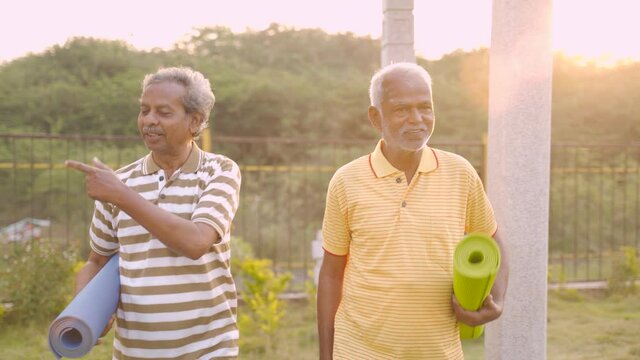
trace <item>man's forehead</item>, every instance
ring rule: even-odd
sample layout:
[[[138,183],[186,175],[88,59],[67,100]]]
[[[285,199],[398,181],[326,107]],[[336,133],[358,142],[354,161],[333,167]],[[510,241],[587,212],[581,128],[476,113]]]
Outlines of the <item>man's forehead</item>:
[[[382,83],[383,88],[387,88],[397,86],[403,87],[408,86],[423,86],[428,88],[430,87],[426,80],[420,74],[409,72],[398,71],[393,72],[389,73],[385,78]]]
[[[140,99],[140,107],[152,107],[160,109],[166,108],[167,109],[173,108],[177,105],[180,105],[178,104],[174,104],[167,102],[148,102],[150,101],[145,102],[144,99]]]
[[[182,85],[172,82],[163,82],[161,83],[155,83],[148,86],[144,89],[139,100],[141,104],[151,104],[154,106],[159,107],[163,106],[170,107],[181,104],[186,90]]]
[[[432,101],[430,89],[427,84],[413,81],[411,82],[397,82],[384,87],[383,101],[385,101],[392,105],[400,103],[414,102],[427,103],[431,103]]]

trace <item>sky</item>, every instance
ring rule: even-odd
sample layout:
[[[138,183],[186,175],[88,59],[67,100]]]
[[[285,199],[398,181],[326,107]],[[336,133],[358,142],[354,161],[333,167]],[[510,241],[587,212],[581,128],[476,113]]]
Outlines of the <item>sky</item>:
[[[330,33],[351,32],[357,35],[380,38],[382,30],[382,0],[182,0],[178,1],[154,0],[23,0],[6,2],[0,12],[0,63],[32,53],[39,53],[56,44],[64,44],[67,39],[80,36],[124,40],[138,49],[147,50],[157,47],[168,49],[177,41],[188,36],[194,28],[219,25],[228,27],[235,32],[243,32],[248,29],[261,30],[274,22],[296,28],[320,28]],[[629,59],[640,62],[640,42],[633,39],[640,33],[640,22],[636,18],[640,11],[640,0],[553,0],[553,48],[570,56],[580,56],[594,59],[603,64]],[[414,0],[414,31],[416,54],[434,60],[457,49],[468,50],[490,46],[492,0]]]

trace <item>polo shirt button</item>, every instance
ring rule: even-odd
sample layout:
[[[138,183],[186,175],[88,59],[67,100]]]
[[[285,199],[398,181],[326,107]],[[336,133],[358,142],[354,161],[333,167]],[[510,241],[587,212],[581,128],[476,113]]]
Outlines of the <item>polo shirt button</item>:
[[[166,195],[164,194],[160,194],[160,196],[158,196],[162,199],[165,199]]]
[[[401,183],[402,182],[402,178],[401,177],[397,177],[399,178],[396,178],[396,183]]]
[[[401,205],[403,208],[407,206],[407,205],[406,201],[402,201]]]
[[[164,179],[163,175],[162,177],[161,175],[159,178],[160,181],[163,181]]]

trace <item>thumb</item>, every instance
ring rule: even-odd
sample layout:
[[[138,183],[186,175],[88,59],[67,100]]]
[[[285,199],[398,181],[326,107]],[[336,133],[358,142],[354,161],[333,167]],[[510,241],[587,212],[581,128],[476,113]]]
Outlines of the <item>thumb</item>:
[[[94,157],[92,161],[95,167],[105,170],[107,170],[111,171],[112,169],[108,166],[100,161],[97,157]]]
[[[493,298],[492,294],[489,294],[486,298],[484,302],[483,301],[483,305],[488,305],[493,303]]]

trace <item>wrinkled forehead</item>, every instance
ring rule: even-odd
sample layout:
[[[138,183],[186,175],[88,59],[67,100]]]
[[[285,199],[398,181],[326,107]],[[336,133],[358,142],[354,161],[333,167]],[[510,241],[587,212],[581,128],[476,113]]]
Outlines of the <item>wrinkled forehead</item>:
[[[183,85],[175,82],[167,82],[152,83],[145,87],[140,98],[140,103],[149,105],[168,104],[175,106],[183,106],[183,99],[186,93],[186,90]]]
[[[432,95],[430,86],[429,85],[422,76],[412,73],[399,72],[389,74],[382,83],[383,102],[395,103],[399,101],[404,101],[408,99],[412,101],[431,102]]]

